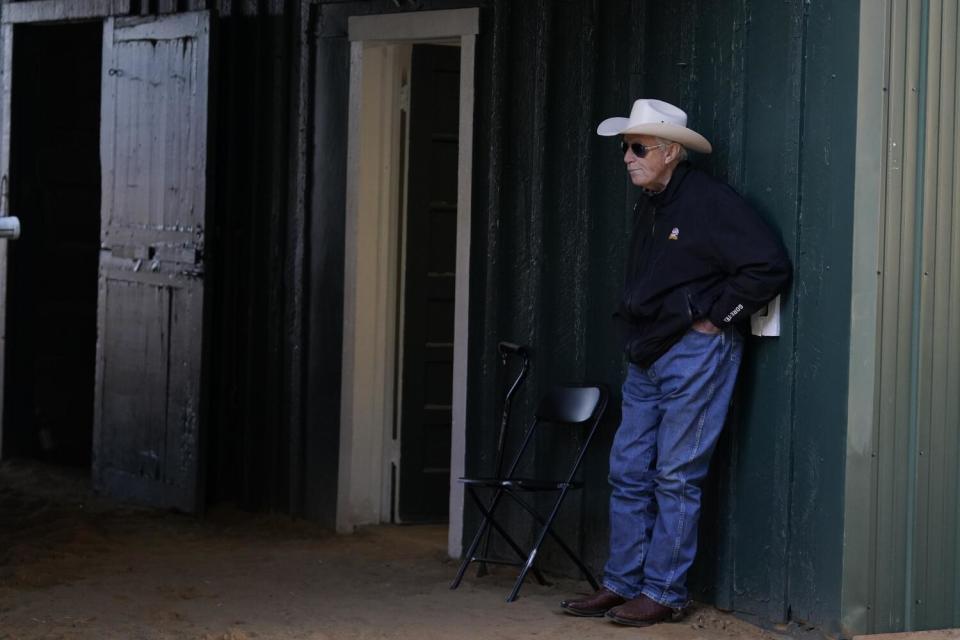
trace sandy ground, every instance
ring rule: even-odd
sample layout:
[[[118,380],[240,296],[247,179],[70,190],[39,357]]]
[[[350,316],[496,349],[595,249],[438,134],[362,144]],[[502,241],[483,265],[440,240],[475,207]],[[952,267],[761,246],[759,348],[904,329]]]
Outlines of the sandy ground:
[[[221,508],[201,519],[160,511],[119,506],[89,493],[84,475],[29,463],[0,463],[0,639],[186,638],[207,640],[286,639],[498,639],[541,638],[559,639],[642,638],[686,639],[783,638],[708,607],[696,606],[682,621],[645,629],[624,628],[599,619],[579,619],[562,614],[555,605],[562,597],[589,589],[585,582],[559,580],[546,588],[530,580],[516,603],[504,603],[514,573],[508,568],[478,579],[472,570],[458,591],[447,589],[456,566],[445,554],[446,528],[384,526],[367,528],[351,536],[334,536],[308,523],[278,516],[255,516]]]

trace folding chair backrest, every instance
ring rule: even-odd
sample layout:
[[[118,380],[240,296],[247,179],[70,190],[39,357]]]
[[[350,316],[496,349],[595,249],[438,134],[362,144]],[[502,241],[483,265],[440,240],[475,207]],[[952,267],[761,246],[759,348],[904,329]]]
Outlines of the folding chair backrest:
[[[537,408],[536,417],[540,420],[551,423],[557,423],[576,424],[585,422],[592,417],[603,394],[599,387],[590,386],[588,387],[556,387],[543,397]]]
[[[569,473],[568,482],[572,479],[596,431],[606,406],[608,392],[605,388],[596,386],[558,386],[550,390],[541,400],[535,413],[535,418],[525,435],[522,443],[505,477],[514,477],[535,434],[539,427],[562,426],[582,427],[587,429],[587,434],[578,449],[573,466]]]

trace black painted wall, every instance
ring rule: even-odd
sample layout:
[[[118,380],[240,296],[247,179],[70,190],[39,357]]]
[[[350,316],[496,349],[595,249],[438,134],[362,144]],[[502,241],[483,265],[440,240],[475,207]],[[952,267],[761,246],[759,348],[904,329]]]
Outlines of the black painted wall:
[[[208,504],[229,502],[246,509],[301,514],[303,509],[302,342],[303,291],[302,256],[304,241],[301,186],[297,182],[298,169],[297,130],[303,119],[298,112],[299,10],[298,0],[273,0],[240,7],[240,2],[206,2],[209,7],[217,10],[213,33],[210,118],[213,141],[211,153],[213,203],[208,217],[207,248],[208,271],[204,342],[207,419],[204,433],[206,494]]]

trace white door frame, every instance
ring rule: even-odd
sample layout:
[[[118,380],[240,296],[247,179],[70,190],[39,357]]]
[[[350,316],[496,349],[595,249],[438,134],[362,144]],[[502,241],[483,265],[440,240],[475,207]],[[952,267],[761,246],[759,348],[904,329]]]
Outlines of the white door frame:
[[[357,525],[378,523],[388,518],[383,501],[385,440],[394,418],[393,387],[397,335],[380,314],[398,294],[396,286],[375,278],[376,273],[392,275],[399,230],[395,220],[383,220],[383,212],[392,206],[380,207],[372,219],[381,221],[377,229],[361,220],[365,192],[361,178],[364,50],[372,44],[446,43],[460,45],[460,83],[456,276],[449,526],[448,553],[457,558],[461,552],[464,494],[457,480],[464,472],[467,382],[467,357],[474,90],[475,44],[479,26],[479,9],[469,9],[351,17],[348,23],[351,51],[345,240],[344,311],[340,445],[336,527],[339,532],[351,532]],[[380,247],[371,266],[365,247]],[[384,185],[380,185],[391,194],[397,185]]]

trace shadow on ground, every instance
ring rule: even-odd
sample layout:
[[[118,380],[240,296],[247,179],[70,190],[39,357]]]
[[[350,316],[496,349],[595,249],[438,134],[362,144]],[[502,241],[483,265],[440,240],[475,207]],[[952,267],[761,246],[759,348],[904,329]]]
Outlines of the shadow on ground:
[[[535,638],[592,640],[602,638],[765,638],[777,637],[709,607],[695,607],[683,621],[642,630],[619,627],[603,620],[575,618],[561,614],[555,605],[561,598],[589,589],[585,582],[562,580],[543,587],[530,580],[516,603],[503,602],[515,575],[508,568],[478,579],[471,572],[456,592],[447,586],[457,566],[445,555],[446,528],[438,526],[382,526],[366,528],[350,536],[334,536],[312,524],[280,516],[259,516],[221,507],[201,519],[168,512],[122,506],[90,493],[84,474],[28,463],[4,462],[0,472],[0,639],[189,638],[209,640],[282,639],[496,639]]]

